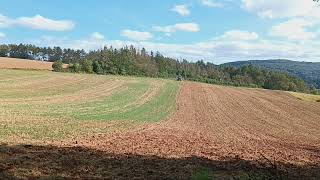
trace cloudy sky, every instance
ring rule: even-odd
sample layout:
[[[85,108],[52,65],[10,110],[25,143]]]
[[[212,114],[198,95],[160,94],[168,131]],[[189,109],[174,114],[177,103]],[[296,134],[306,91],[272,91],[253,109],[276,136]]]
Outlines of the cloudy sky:
[[[79,48],[87,50],[100,48],[104,45],[118,47],[132,44],[140,48],[144,47],[150,50],[159,51],[167,56],[178,58],[186,58],[190,60],[198,60],[202,59],[216,64],[238,60],[283,58],[295,60],[320,62],[320,3],[316,4],[311,0],[136,0],[107,0],[73,1],[57,0],[51,1],[29,0],[0,0],[0,43],[30,43],[42,46],[59,46],[67,48]]]

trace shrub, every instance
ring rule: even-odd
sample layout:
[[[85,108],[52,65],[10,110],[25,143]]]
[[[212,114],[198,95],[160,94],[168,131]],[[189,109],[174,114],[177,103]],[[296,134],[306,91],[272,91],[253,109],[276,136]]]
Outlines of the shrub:
[[[316,89],[311,89],[310,93],[314,95],[319,95],[319,93],[320,91]]]
[[[93,64],[93,71],[97,74],[103,74],[103,70],[101,64],[100,65],[99,61],[94,61]]]
[[[55,61],[52,66],[53,70],[53,71],[58,72],[62,72],[63,70],[63,62],[60,60],[56,61]]]
[[[82,63],[82,68],[84,72],[91,74],[93,73],[93,65],[92,61],[88,60],[84,60]]]
[[[81,65],[78,63],[76,63],[72,65],[71,64],[69,68],[71,72],[76,73],[80,73],[81,71]]]

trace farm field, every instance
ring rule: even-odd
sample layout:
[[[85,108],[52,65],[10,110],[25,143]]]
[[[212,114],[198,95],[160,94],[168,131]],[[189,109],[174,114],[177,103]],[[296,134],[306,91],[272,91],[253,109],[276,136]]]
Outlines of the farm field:
[[[301,93],[291,92],[291,94],[301,100],[312,102],[320,102],[320,95],[316,95],[308,94]]]
[[[39,70],[52,70],[52,62],[47,62],[30,60],[14,58],[0,57],[0,69],[20,69]],[[68,67],[66,66],[68,65],[64,65],[64,68]]]
[[[130,178],[145,179],[156,179],[160,177],[167,179],[189,179],[203,173],[217,179],[244,178],[264,178],[269,175],[274,178],[295,177],[306,179],[320,176],[320,102],[301,100],[287,92],[228,87],[189,82],[180,83],[168,80],[144,78],[57,73],[34,71],[0,70],[0,140],[3,144],[0,148],[0,179],[18,179],[39,178],[56,179],[60,178],[71,179],[126,179]]]
[[[0,70],[0,141],[13,142],[26,142],[63,139],[69,137],[77,137],[91,133],[104,133],[115,130],[130,127],[148,122],[157,122],[174,112],[175,108],[175,98],[178,87],[178,83],[173,81],[156,79],[104,76],[85,75],[39,71],[4,70]]]

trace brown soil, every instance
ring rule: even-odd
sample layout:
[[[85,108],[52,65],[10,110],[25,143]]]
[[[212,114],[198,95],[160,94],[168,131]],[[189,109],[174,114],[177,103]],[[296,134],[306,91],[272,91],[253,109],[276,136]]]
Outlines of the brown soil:
[[[195,156],[213,159],[230,155],[237,156],[249,160],[257,160],[263,155],[269,159],[296,164],[307,164],[320,163],[320,107],[319,103],[312,103],[302,102],[284,92],[215,86],[210,85],[186,82],[182,87],[178,99],[177,112],[168,120],[157,124],[147,125],[141,128],[128,132],[106,137],[101,136],[80,141],[83,145],[115,153],[130,153],[144,155],[155,155],[163,157],[186,157]]]
[[[30,147],[32,150],[25,150],[14,154],[33,160],[28,166],[23,163],[17,164],[13,167],[21,167],[28,169],[37,165],[37,172],[28,172],[34,177],[40,177],[41,173],[59,175],[59,177],[77,177],[81,179],[100,178],[104,177],[122,179],[189,179],[192,173],[200,167],[208,169],[217,177],[224,179],[237,176],[243,172],[247,173],[252,171],[266,175],[270,178],[308,179],[320,177],[320,104],[300,101],[289,94],[284,92],[272,91],[257,89],[234,88],[187,82],[184,82],[177,98],[177,112],[167,120],[156,124],[150,124],[125,132],[106,135],[101,134],[86,138],[77,138],[64,142],[52,143],[56,146],[44,147]],[[11,162],[12,154],[1,153],[7,163],[2,169],[7,168],[4,175],[11,175],[14,170]],[[65,166],[55,159],[64,157]],[[9,151],[17,147],[4,147]],[[60,170],[60,173],[50,171],[49,169]],[[86,172],[88,176],[80,175]],[[44,165],[38,166],[41,161]]]
[[[53,62],[46,62],[30,60],[23,59],[11,58],[0,57],[0,69],[21,69],[40,70],[53,70],[52,67]],[[67,65],[64,65],[64,68],[67,68]]]

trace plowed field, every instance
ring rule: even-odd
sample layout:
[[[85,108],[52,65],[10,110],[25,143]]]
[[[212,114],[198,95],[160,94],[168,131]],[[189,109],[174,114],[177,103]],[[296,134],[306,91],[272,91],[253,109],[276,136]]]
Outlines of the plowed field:
[[[320,162],[320,103],[310,103],[299,100],[284,92],[225,87],[185,82],[182,87],[178,99],[178,111],[168,120],[160,123],[147,126],[124,134],[116,135],[110,140],[106,141],[102,140],[101,146],[98,148],[107,149],[114,148],[114,152],[122,151],[132,153],[160,155],[165,156],[182,157],[196,155],[210,158],[231,153],[249,159],[257,158],[261,154],[271,158],[287,162],[300,163],[307,163]],[[94,140],[91,142],[98,142]]]
[[[242,178],[279,179],[283,178],[294,179],[316,179],[320,177],[320,103],[302,100],[286,92],[217,86],[190,82],[183,82],[176,97],[177,84],[171,81],[134,78],[55,74],[40,74],[36,72],[25,82],[23,73],[19,77],[9,75],[18,72],[6,71],[0,79],[3,87],[0,91],[3,136],[8,139],[9,144],[1,145],[0,152],[0,178],[27,178],[106,179],[189,179],[197,176],[197,172],[219,179]],[[40,136],[46,137],[40,146],[29,145],[20,146],[18,136],[29,141]],[[64,133],[70,130],[71,132],[59,139],[51,138],[56,133]],[[133,122],[144,122],[132,127]],[[176,101],[176,112],[172,114],[174,110],[174,101]],[[118,129],[109,133],[109,129]],[[131,128],[116,128],[124,126]],[[19,131],[24,133],[19,136]],[[9,83],[12,81],[21,83]],[[54,85],[54,81],[59,83]]]
[[[273,162],[298,165],[304,166],[309,165],[318,165],[316,170],[319,170],[320,156],[320,103],[312,103],[300,100],[285,92],[216,86],[196,83],[184,82],[177,100],[177,112],[170,118],[166,121],[150,125],[124,133],[115,134],[110,137],[100,136],[80,141],[85,146],[117,154],[133,154],[173,158],[200,157],[215,160],[222,160],[227,157],[239,158],[254,162],[267,160]]]

